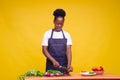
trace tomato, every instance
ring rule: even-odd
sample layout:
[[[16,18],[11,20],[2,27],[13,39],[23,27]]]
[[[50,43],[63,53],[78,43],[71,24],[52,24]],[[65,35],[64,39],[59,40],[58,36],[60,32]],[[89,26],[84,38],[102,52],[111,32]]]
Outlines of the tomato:
[[[104,70],[102,66],[100,66],[101,70],[103,71]]]
[[[67,74],[66,70],[65,72],[64,70],[63,74]]]
[[[99,67],[98,66],[97,71],[101,71],[101,68]]]
[[[92,68],[93,71],[97,71],[99,69],[96,68]]]
[[[92,71],[103,71],[104,70],[102,66],[98,67],[96,67],[92,68]]]

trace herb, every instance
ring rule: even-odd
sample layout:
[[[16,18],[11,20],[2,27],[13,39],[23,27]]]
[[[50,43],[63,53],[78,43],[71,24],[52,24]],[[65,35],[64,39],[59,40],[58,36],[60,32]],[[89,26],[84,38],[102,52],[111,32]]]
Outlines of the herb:
[[[33,70],[29,70],[28,72],[19,76],[18,76],[17,80],[25,80],[25,77],[28,76],[44,76],[44,73],[43,73],[39,71]]]

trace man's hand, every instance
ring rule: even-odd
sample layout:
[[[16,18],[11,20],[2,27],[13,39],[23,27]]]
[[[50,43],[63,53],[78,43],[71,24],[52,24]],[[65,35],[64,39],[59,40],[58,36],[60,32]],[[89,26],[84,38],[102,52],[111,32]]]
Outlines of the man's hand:
[[[73,71],[73,67],[70,65],[68,65],[67,68],[68,68],[68,72],[72,72]]]
[[[54,67],[59,67],[60,66],[59,62],[58,62],[55,60],[52,62]]]

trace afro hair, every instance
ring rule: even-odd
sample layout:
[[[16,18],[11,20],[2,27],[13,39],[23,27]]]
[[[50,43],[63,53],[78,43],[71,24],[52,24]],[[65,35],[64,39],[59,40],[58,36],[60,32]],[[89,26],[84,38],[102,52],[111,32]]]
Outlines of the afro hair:
[[[65,11],[62,9],[56,9],[53,14],[55,17],[62,16],[60,17],[65,17],[66,15]]]

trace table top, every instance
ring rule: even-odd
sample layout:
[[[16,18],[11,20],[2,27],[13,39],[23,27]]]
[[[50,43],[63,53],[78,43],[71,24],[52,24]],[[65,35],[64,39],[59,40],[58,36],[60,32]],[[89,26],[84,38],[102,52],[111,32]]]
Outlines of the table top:
[[[79,74],[71,74],[71,76],[66,76],[52,77],[26,77],[25,80],[104,80],[102,79],[107,80],[113,80],[117,79],[120,80],[120,76],[114,75],[109,73],[105,73],[101,75],[87,76],[83,76],[78,73]]]

